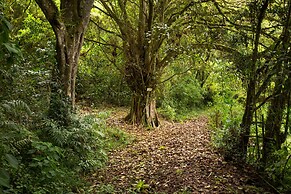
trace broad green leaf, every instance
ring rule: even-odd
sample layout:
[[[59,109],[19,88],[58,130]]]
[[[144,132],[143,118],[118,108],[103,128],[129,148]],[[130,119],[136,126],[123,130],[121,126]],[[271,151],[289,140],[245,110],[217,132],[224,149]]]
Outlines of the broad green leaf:
[[[3,44],[10,53],[20,54],[20,51],[10,43],[3,43]]]
[[[17,169],[19,164],[18,161],[14,156],[10,154],[7,154],[5,155],[8,162],[10,166],[16,169],[16,167]]]
[[[5,170],[1,169],[0,172],[0,186],[9,187],[9,183],[10,179],[9,175]]]
[[[9,21],[4,18],[4,17],[0,15],[0,21],[3,22],[4,25],[2,26],[5,27],[7,30],[8,31],[12,30],[12,26]]]

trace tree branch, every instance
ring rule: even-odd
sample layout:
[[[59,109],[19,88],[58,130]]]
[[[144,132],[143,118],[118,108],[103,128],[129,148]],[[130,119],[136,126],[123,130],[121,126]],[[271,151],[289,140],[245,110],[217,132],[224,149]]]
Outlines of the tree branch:
[[[122,36],[119,34],[110,30],[106,29],[102,27],[96,22],[94,20],[90,19],[90,23],[91,22],[100,29],[108,33],[113,34],[116,36],[120,37],[122,40]]]
[[[109,43],[105,43],[95,40],[87,38],[84,38],[84,40],[95,43],[100,45],[109,46],[123,50],[122,49],[122,48],[114,44]]]
[[[176,76],[181,75],[186,73],[192,69],[196,68],[194,67],[196,66],[192,66],[186,70],[185,71],[174,74],[166,79],[158,83],[159,84],[165,83],[166,82],[170,80]]]
[[[54,29],[56,26],[60,26],[59,16],[60,16],[59,10],[56,4],[53,0],[35,0],[36,2],[39,6],[43,12],[45,16],[49,22],[52,26]]]

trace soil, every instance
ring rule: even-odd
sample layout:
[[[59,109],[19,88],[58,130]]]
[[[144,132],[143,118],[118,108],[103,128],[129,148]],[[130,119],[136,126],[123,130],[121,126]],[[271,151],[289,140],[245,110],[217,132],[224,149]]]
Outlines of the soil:
[[[144,129],[137,126],[128,125],[121,120],[125,115],[122,113],[116,113],[107,121],[108,125],[116,126],[135,137],[135,141],[126,147],[115,150],[109,153],[109,160],[107,166],[94,174],[93,180],[95,189],[103,185],[111,185],[116,190],[112,193],[206,193],[219,193],[223,194],[230,193],[245,193],[249,194],[256,193],[274,193],[270,190],[260,185],[261,181],[260,178],[252,168],[244,165],[239,166],[226,161],[211,144],[211,133],[207,126],[207,118],[202,116],[198,118],[180,123],[163,121],[160,128],[149,130]]]

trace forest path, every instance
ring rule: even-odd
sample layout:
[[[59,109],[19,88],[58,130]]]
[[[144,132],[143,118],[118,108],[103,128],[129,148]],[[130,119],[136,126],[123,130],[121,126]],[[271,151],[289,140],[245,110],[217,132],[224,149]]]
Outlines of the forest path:
[[[201,117],[182,123],[172,123],[163,121],[162,126],[157,129],[148,131],[140,128],[125,124],[122,120],[123,114],[117,114],[108,120],[109,125],[118,127],[135,137],[135,141],[126,147],[113,151],[109,154],[109,159],[107,167],[94,174],[94,185],[98,187],[99,184],[108,184],[113,185],[115,189],[115,193],[203,193],[267,193],[264,189],[255,187],[257,180],[249,168],[240,169],[231,164],[223,160],[211,145],[210,132],[207,128],[207,117]]]

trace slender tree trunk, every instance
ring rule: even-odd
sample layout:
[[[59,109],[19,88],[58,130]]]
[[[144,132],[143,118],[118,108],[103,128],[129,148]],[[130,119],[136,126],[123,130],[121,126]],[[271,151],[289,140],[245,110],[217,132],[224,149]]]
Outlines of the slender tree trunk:
[[[250,63],[249,70],[250,71],[249,76],[249,82],[247,90],[247,96],[244,114],[242,119],[241,128],[241,136],[240,145],[241,147],[239,149],[242,155],[243,159],[245,159],[247,155],[247,150],[249,141],[249,137],[251,129],[251,123],[252,125],[254,111],[256,104],[256,85],[257,77],[256,73],[257,69],[258,53],[259,44],[261,33],[262,23],[265,16],[265,14],[269,4],[269,0],[264,0],[258,14],[258,18],[256,18],[256,24],[254,27],[255,36],[254,41],[254,46],[252,55],[252,59]],[[253,14],[256,15],[256,13]]]
[[[240,149],[241,154],[243,154],[243,157],[246,157],[248,144],[249,142],[249,138],[251,127],[253,120],[254,108],[255,102],[254,104],[255,98],[255,80],[251,79],[253,80],[250,80],[247,91],[247,95],[245,108],[244,113],[242,120],[241,127],[241,139],[240,146],[239,151]]]

